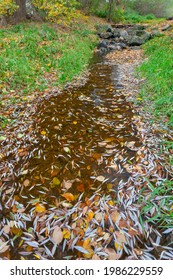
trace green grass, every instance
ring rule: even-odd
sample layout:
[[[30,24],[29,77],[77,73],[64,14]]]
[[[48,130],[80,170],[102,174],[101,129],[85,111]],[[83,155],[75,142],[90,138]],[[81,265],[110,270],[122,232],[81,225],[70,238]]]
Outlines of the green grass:
[[[153,186],[149,181],[148,184],[149,193],[144,195],[143,192],[144,190],[146,193],[146,186],[145,189],[141,190],[141,194],[139,196],[139,200],[138,202],[141,206],[141,220],[142,224],[146,221],[149,223],[153,223],[159,227],[164,229],[167,228],[172,228],[173,220],[173,181],[166,180],[158,185],[159,186]]]
[[[54,27],[54,25],[46,24],[36,25],[31,23],[29,24],[19,24],[12,27],[6,28],[0,30],[0,38],[1,42],[0,47],[1,48],[0,63],[1,80],[2,82],[0,86],[3,91],[9,91],[13,90],[21,92],[26,95],[36,90],[41,91],[51,86],[57,86],[70,80],[84,70],[92,55],[93,50],[96,44],[96,36],[93,35],[93,31],[88,30],[85,26],[81,25],[76,26],[72,29],[63,32]]]
[[[124,21],[131,23],[143,23],[156,19],[154,15],[152,14],[144,15],[140,15],[137,11],[131,10],[127,10],[124,15]]]
[[[162,37],[152,40],[145,44],[144,48],[145,54],[147,58],[145,62],[140,66],[139,70],[142,76],[146,78],[145,84],[142,87],[141,92],[141,96],[140,96],[147,105],[148,109],[152,112],[153,116],[163,119],[169,124],[167,125],[173,126],[173,48],[172,41],[171,37]]]

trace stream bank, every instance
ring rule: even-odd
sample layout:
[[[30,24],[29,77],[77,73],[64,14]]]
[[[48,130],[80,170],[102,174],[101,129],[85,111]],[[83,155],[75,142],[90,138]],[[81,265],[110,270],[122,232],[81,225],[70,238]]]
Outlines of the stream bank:
[[[162,163],[162,158],[152,152],[144,142],[145,129],[131,104],[126,99],[124,76],[126,77],[123,67],[127,68],[127,64],[119,66],[117,61],[110,62],[109,59],[100,58],[93,64],[88,81],[83,86],[76,88],[67,88],[63,94],[47,99],[39,105],[33,115],[35,119],[33,129],[21,131],[23,141],[27,143],[28,135],[28,130],[35,133],[32,150],[16,150],[16,156],[13,160],[14,164],[18,161],[18,165],[13,166],[9,164],[5,167],[10,169],[12,175],[7,178],[4,170],[2,184],[2,210],[3,218],[1,226],[3,258],[42,259],[165,259],[170,258],[171,250],[165,247],[159,231],[151,226],[146,222],[141,226],[140,219],[140,206],[138,202],[138,194],[145,186],[145,193],[149,195],[150,191],[146,178],[150,178],[157,183],[166,179],[167,173]],[[130,62],[129,67],[131,74],[135,56],[138,64],[141,51],[124,51],[121,56]],[[134,92],[138,89],[137,80],[134,80]],[[9,152],[6,159],[14,156]],[[23,162],[21,157],[27,157]]]

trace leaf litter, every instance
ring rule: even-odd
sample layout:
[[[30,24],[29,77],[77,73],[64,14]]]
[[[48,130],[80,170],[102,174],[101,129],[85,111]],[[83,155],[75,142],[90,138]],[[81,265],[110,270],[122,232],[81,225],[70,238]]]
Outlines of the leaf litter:
[[[2,152],[3,156],[0,165],[1,174],[0,187],[1,194],[0,253],[1,259],[136,259],[173,259],[173,246],[165,245],[160,230],[154,225],[146,220],[141,224],[141,206],[138,201],[141,195],[147,198],[151,190],[147,178],[156,186],[168,177],[168,171],[164,169],[163,159],[154,152],[145,140],[145,136],[148,132],[139,116],[135,116],[135,112],[130,103],[126,101],[124,93],[115,87],[122,75],[119,67],[105,60],[94,64],[91,70],[92,74],[86,84],[81,87],[75,88],[67,87],[63,94],[58,97],[45,98],[45,102],[37,105],[37,109],[31,111],[31,118],[28,112],[22,112],[20,122],[16,123],[15,130],[7,132],[7,137],[1,136]],[[150,214],[158,210],[159,198]],[[164,236],[172,231],[164,231]]]

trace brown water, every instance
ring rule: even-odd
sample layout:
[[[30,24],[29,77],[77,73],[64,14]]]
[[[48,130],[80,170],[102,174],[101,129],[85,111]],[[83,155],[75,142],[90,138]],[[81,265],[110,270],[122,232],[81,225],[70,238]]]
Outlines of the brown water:
[[[101,58],[96,58],[97,62],[93,63],[89,79],[85,85],[71,90],[64,90],[63,94],[52,98],[43,102],[38,108],[35,128],[38,132],[38,143],[33,149],[33,153],[34,157],[30,160],[28,169],[30,173],[21,176],[16,179],[16,184],[23,197],[31,198],[43,195],[47,203],[52,203],[62,192],[63,187],[62,183],[68,181],[73,182],[69,192],[76,195],[83,191],[86,196],[92,195],[93,190],[100,189],[104,194],[116,189],[118,185],[125,183],[129,179],[130,175],[122,166],[128,162],[132,163],[135,155],[135,149],[131,149],[127,147],[129,142],[135,141],[135,147],[139,146],[139,141],[136,135],[136,131],[131,121],[133,114],[131,105],[125,101],[125,97],[121,92],[123,85],[119,85],[119,81],[118,67]],[[29,180],[29,185],[21,190],[21,186],[25,180]]]

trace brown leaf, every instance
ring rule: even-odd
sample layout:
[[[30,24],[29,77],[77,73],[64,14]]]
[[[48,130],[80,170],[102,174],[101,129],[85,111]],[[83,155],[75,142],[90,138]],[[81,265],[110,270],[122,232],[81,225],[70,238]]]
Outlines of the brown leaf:
[[[10,226],[9,225],[5,225],[4,228],[4,233],[9,234],[10,230]]]
[[[74,201],[75,199],[74,195],[71,193],[66,193],[62,195],[66,200],[70,201]]]
[[[121,255],[119,254],[117,254],[115,250],[111,248],[107,248],[103,251],[107,254],[108,254],[108,260],[116,260],[120,259]]]
[[[55,243],[59,245],[62,241],[63,239],[63,234],[61,228],[58,226],[56,226],[53,232],[52,239]]]
[[[96,177],[96,180],[100,182],[103,182],[105,179],[105,177],[101,175],[101,176]]]
[[[99,213],[96,213],[95,218],[99,223],[102,219],[102,215],[103,217],[102,212],[98,212]]]
[[[122,243],[126,243],[126,239],[124,233],[120,232],[116,231],[118,232],[115,232],[117,239],[118,242]]]
[[[115,223],[116,223],[120,215],[118,211],[114,211],[110,214],[111,220]]]
[[[30,182],[27,178],[23,183],[24,186],[27,187],[29,186]]]
[[[63,182],[62,186],[68,190],[69,189],[72,187],[73,181],[68,180],[68,181],[63,180]]]

